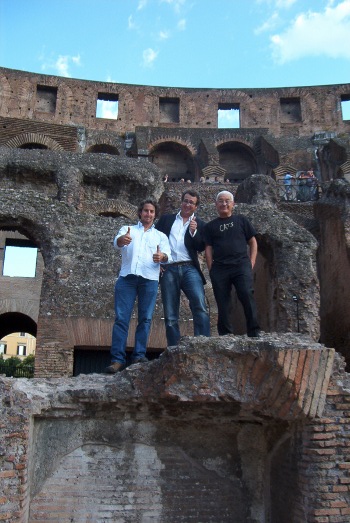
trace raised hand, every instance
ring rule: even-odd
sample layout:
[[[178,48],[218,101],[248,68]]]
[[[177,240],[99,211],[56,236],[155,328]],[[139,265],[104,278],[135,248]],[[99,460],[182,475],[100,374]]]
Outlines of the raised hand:
[[[190,233],[193,235],[197,228],[197,226],[196,217],[192,217],[194,218],[190,220],[189,227]]]
[[[161,262],[163,257],[163,253],[160,250],[159,244],[157,247],[157,250],[155,254],[153,254],[153,262],[155,263],[159,263]]]
[[[132,238],[130,232],[130,227],[128,227],[127,233],[124,235],[120,237],[122,247],[123,246],[128,245],[132,242]]]

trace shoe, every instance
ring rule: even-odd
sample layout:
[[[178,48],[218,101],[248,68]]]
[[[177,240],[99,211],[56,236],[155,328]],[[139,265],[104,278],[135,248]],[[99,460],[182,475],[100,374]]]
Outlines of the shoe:
[[[141,357],[139,358],[138,358],[134,360],[133,360],[131,364],[134,365],[132,364],[143,363],[148,363],[149,360],[145,357]]]
[[[114,374],[121,371],[125,368],[125,365],[119,362],[114,362],[109,366],[105,368],[104,373],[110,374]]]
[[[248,332],[248,337],[253,338],[260,338],[262,337],[261,332],[260,330],[255,330],[253,331],[249,333]]]

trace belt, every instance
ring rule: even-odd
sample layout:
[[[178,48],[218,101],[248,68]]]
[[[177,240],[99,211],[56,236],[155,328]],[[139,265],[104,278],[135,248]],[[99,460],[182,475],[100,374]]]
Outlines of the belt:
[[[169,267],[174,266],[192,265],[193,265],[193,262],[191,261],[181,261],[179,262],[175,262],[168,264]]]

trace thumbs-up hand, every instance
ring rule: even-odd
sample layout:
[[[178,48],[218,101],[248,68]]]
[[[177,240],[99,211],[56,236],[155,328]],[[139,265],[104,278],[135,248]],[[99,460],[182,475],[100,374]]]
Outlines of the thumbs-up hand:
[[[126,234],[121,237],[121,242],[123,246],[128,245],[132,242],[132,240],[130,232],[130,227],[128,227]]]
[[[194,216],[190,221],[189,226],[189,230],[191,234],[192,235],[193,235],[197,228],[197,226],[196,217]]]
[[[157,250],[155,254],[153,254],[153,262],[155,263],[159,263],[161,262],[163,257],[163,253],[160,250],[160,248],[158,244],[157,246]]]

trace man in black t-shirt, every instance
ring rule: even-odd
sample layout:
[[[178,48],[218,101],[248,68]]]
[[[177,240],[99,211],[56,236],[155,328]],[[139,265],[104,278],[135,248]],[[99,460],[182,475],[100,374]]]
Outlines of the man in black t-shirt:
[[[223,335],[233,333],[232,319],[230,313],[231,293],[232,285],[234,285],[238,298],[242,304],[246,320],[248,337],[259,337],[260,330],[257,319],[256,303],[254,298],[253,277],[252,270],[255,264],[257,253],[256,231],[246,217],[242,215],[233,215],[234,201],[233,194],[228,191],[220,191],[216,198],[216,206],[219,217],[206,224],[204,231],[206,244],[206,259],[218,309],[218,334]],[[247,246],[249,246],[249,256]]]

